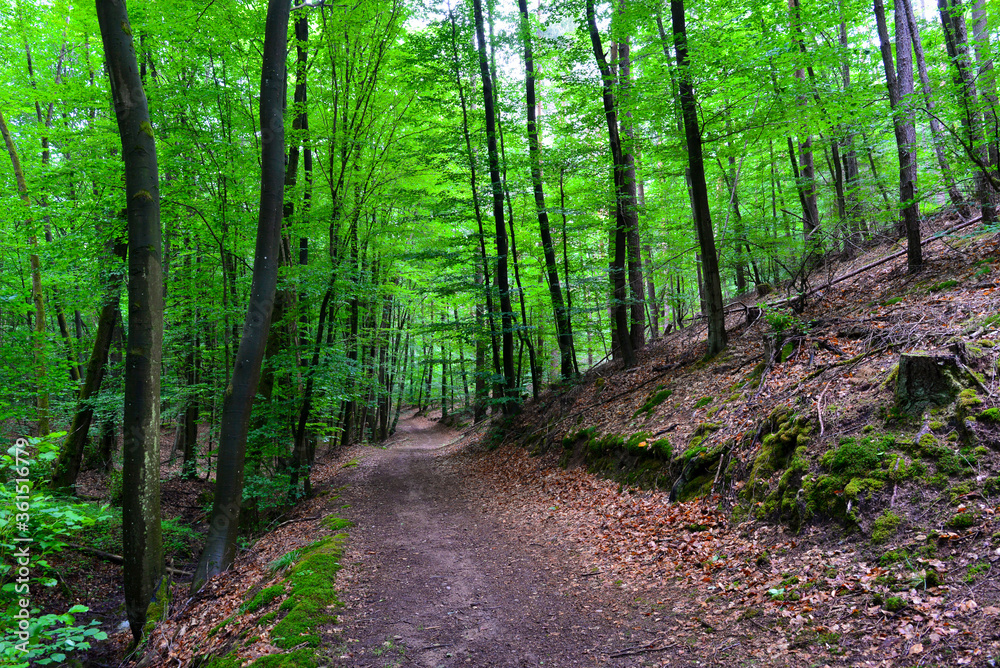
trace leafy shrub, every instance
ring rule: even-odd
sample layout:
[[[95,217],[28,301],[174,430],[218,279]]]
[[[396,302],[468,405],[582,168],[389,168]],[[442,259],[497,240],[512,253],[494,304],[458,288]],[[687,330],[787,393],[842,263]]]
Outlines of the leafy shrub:
[[[83,625],[77,625],[74,615],[86,612],[90,609],[82,605],[75,605],[62,615],[48,614],[29,620],[24,631],[25,635],[18,636],[18,624],[0,614],[7,629],[0,637],[0,665],[16,668],[26,668],[30,665],[57,665],[66,662],[68,654],[75,651],[90,649],[90,641],[102,641],[107,639],[107,634],[98,628],[100,622],[95,620]],[[40,610],[32,609],[31,614],[36,616]]]

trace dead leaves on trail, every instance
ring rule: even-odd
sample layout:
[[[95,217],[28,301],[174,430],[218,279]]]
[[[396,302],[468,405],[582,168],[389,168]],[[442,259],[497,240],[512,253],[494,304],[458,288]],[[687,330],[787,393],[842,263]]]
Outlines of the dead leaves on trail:
[[[912,665],[914,656],[928,657],[945,650],[955,665],[973,664],[1000,650],[1000,643],[980,642],[1000,608],[979,606],[974,592],[961,592],[959,586],[927,586],[926,570],[947,568],[938,560],[881,567],[854,549],[831,549],[823,527],[813,527],[800,536],[790,537],[779,528],[754,522],[732,525],[717,508],[717,498],[670,504],[666,493],[625,488],[579,469],[561,470],[552,455],[533,457],[514,445],[485,455],[466,456],[470,495],[526,540],[540,540],[583,555],[588,583],[600,580],[632,602],[663,633],[699,639],[700,651],[718,658],[722,648],[738,647],[734,656],[755,656],[771,665],[840,664],[874,666]],[[895,612],[877,602],[897,597]]]

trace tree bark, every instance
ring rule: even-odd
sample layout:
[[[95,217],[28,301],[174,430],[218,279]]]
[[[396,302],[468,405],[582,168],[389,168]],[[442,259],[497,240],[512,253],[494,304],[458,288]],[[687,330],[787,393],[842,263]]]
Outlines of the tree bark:
[[[687,139],[688,159],[691,166],[691,187],[694,204],[695,226],[698,232],[698,245],[701,250],[701,260],[705,284],[705,300],[708,312],[708,356],[712,357],[723,351],[729,341],[726,332],[726,315],[723,310],[722,295],[722,284],[719,274],[719,258],[715,248],[715,233],[712,229],[712,214],[708,204],[708,188],[705,183],[705,166],[701,146],[701,131],[698,126],[698,110],[695,100],[687,47],[687,30],[684,19],[684,0],[670,0],[670,13],[674,30],[674,48],[677,53],[677,67],[680,77],[681,108],[684,116],[684,134]]]
[[[892,47],[889,41],[884,8],[881,0],[874,0],[874,10],[891,109],[899,159],[901,219],[898,232],[907,237],[907,261],[909,273],[918,272],[922,265],[919,212],[916,194],[917,163],[916,158],[916,136],[912,103],[914,87],[911,50],[912,42],[909,32],[903,0],[895,0],[895,13],[896,69],[892,65]]]
[[[125,166],[128,236],[128,289],[129,323],[126,347],[123,466],[123,530],[124,588],[127,618],[135,641],[141,638],[149,604],[156,593],[164,567],[160,517],[159,447],[161,354],[163,333],[163,295],[161,261],[161,233],[156,148],[145,95],[140,76],[126,8],[123,0],[97,0],[97,15],[102,37]]]
[[[94,408],[91,400],[98,394],[103,380],[111,346],[113,332],[118,319],[120,292],[123,273],[113,266],[107,271],[108,285],[99,318],[92,351],[86,370],[84,383],[80,391],[73,420],[54,470],[49,486],[54,489],[68,490],[74,487],[81,466],[84,449],[94,413]],[[114,244],[114,257],[120,262],[125,260],[127,244]]]
[[[260,205],[252,283],[248,310],[230,384],[226,392],[223,405],[214,503],[208,535],[191,587],[192,592],[198,592],[206,581],[229,566],[235,557],[243,486],[243,471],[250,414],[261,373],[261,366],[273,309],[278,272],[284,188],[284,150],[283,99],[285,87],[285,56],[290,5],[286,0],[269,0],[265,30],[260,95],[260,122],[262,137]]]
[[[594,0],[587,0],[586,7],[588,28],[594,54],[602,79],[602,99],[608,128],[610,149],[612,154],[615,197],[615,228],[613,234],[613,258],[610,264],[613,298],[612,303],[613,335],[613,353],[617,350],[625,368],[631,368],[637,363],[629,329],[628,295],[629,285],[626,274],[627,236],[630,228],[637,224],[633,181],[633,197],[629,197],[627,180],[625,173],[626,166],[622,151],[619,131],[616,102],[612,88],[614,76],[606,60],[596,22]]]
[[[503,209],[503,197],[498,152],[492,78],[487,57],[483,13],[481,0],[473,0],[475,26],[483,91],[489,167],[493,200],[493,214],[495,225],[497,255],[496,276],[501,305],[502,375],[500,386],[504,413],[516,413],[518,402],[513,384],[515,377],[512,312],[508,274],[508,241]]]
[[[537,126],[536,109],[535,73],[533,58],[530,23],[526,0],[518,0],[522,21],[522,31],[524,43],[527,127],[533,191],[545,261],[548,284],[555,319],[557,342],[560,352],[560,373],[563,378],[573,377],[573,340],[567,310],[564,304],[545,200],[542,178],[540,145]]]

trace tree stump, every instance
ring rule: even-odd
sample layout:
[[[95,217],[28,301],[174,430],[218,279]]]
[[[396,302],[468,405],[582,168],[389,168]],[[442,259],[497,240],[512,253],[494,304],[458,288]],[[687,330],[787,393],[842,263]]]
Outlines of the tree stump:
[[[965,388],[963,371],[955,355],[914,352],[900,355],[900,359],[895,392],[897,401],[901,406],[910,406],[929,403],[941,406],[952,403],[960,391]]]

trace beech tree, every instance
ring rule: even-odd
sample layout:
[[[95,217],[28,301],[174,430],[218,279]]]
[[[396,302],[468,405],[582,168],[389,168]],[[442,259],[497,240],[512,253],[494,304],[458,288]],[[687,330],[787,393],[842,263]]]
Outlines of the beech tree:
[[[242,501],[245,455],[250,416],[261,373],[261,366],[270,326],[277,282],[284,188],[284,153],[283,98],[286,78],[285,57],[290,9],[288,0],[269,0],[264,35],[263,63],[260,90],[261,166],[261,187],[252,288],[231,382],[224,399],[215,492],[209,530],[191,588],[192,592],[198,592],[207,580],[229,566],[235,557]]]
[[[123,426],[123,546],[126,613],[136,643],[141,638],[149,604],[157,592],[164,565],[160,518],[160,373],[163,332],[163,297],[159,187],[156,145],[138,65],[127,11],[123,0],[98,0],[97,9],[125,169],[125,190],[128,239],[128,310],[129,320],[125,365],[125,400]]]

